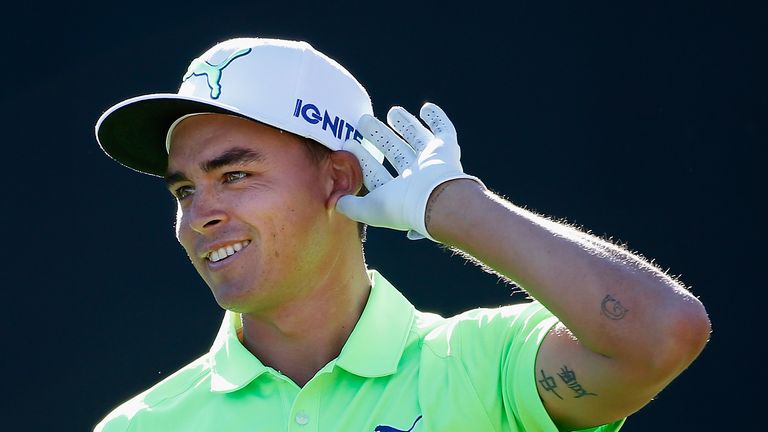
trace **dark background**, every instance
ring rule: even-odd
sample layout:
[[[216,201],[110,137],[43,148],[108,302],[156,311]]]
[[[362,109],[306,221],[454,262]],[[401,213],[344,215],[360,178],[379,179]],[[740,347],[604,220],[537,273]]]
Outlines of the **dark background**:
[[[115,406],[207,351],[223,314],[173,238],[174,202],[157,179],[139,175],[112,162],[99,149],[92,131],[98,116],[114,103],[139,94],[176,91],[189,62],[218,41],[239,35],[304,39],[347,67],[368,89],[379,117],[394,103],[416,112],[424,100],[441,104],[458,128],[465,169],[521,206],[584,226],[598,235],[612,236],[680,277],[708,307],[715,333],[700,358],[652,402],[629,420],[623,430],[743,430],[758,425],[767,375],[759,354],[764,332],[757,320],[764,315],[763,243],[766,124],[766,7],[756,3],[690,1],[587,5],[583,2],[441,3],[370,3],[156,2],[52,4],[29,2],[4,7],[2,20],[4,89],[0,94],[5,174],[2,190],[4,297],[2,314],[5,430],[87,430]],[[371,229],[366,247],[368,264],[380,270],[421,309],[450,314],[469,308],[521,301],[522,295],[427,241],[409,242],[402,233]]]

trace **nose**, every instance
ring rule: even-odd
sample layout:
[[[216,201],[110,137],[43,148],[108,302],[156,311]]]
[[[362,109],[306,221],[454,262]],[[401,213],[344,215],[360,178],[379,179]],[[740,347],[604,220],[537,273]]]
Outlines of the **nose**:
[[[200,234],[204,234],[209,232],[218,226],[224,224],[228,219],[228,215],[223,205],[216,192],[212,190],[203,190],[199,189],[189,198],[193,201],[188,209],[189,214],[188,222],[191,229]]]

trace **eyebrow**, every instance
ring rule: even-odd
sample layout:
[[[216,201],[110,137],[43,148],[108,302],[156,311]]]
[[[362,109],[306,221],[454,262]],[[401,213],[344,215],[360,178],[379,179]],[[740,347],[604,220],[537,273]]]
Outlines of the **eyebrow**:
[[[200,169],[207,173],[222,167],[236,165],[244,165],[253,162],[262,162],[267,159],[263,154],[255,150],[238,147],[234,147],[226,151],[214,158],[200,163]],[[168,186],[189,179],[182,172],[176,171],[165,175],[165,181]]]
[[[238,147],[235,147],[224,152],[220,155],[210,160],[200,163],[200,168],[206,173],[225,166],[236,165],[244,165],[253,162],[262,162],[266,159],[263,154],[255,150]]]

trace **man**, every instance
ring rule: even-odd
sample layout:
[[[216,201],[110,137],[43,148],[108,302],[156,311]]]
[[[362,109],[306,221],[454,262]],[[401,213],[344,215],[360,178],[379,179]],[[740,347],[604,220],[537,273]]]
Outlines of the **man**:
[[[145,173],[164,177],[178,204],[176,236],[218,302],[227,312],[210,352],[113,411],[95,429],[101,431],[236,430],[265,431],[288,430],[344,431],[619,430],[624,418],[642,407],[693,361],[709,338],[709,322],[703,305],[668,275],[624,249],[524,210],[490,193],[479,179],[463,173],[455,128],[440,107],[426,103],[419,114],[427,126],[400,107],[393,108],[386,117],[391,128],[374,118],[367,92],[345,69],[305,43],[263,39],[235,39],[218,44],[191,63],[178,93],[142,96],[115,105],[103,115],[96,127],[102,149],[122,164]],[[536,302],[493,309],[473,310],[449,319],[417,311],[380,273],[366,270],[358,223],[407,231],[410,239],[426,238],[458,249],[525,288]],[[385,156],[397,171],[395,178],[380,164]]]

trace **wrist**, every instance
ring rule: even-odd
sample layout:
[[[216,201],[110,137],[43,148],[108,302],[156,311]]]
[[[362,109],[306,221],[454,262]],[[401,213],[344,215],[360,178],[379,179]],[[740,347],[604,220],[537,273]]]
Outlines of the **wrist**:
[[[432,238],[441,243],[453,246],[458,239],[458,234],[467,230],[474,201],[485,197],[486,187],[479,179],[473,177],[469,178],[465,177],[446,181],[434,188],[427,202],[424,217],[425,226]]]

